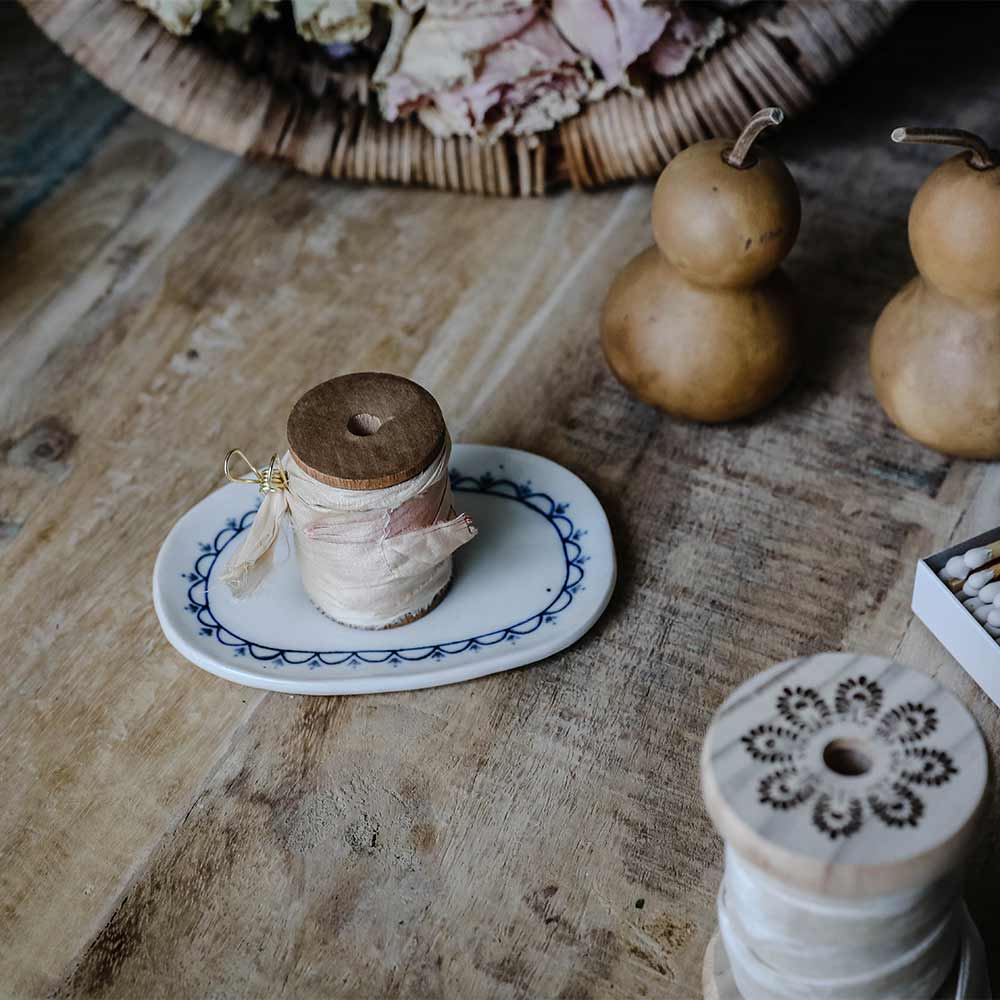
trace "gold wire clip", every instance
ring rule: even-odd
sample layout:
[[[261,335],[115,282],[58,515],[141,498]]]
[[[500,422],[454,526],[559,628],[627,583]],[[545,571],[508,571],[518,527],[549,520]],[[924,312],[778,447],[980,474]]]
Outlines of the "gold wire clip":
[[[224,461],[224,474],[231,482],[257,485],[261,493],[279,492],[288,488],[288,477],[280,462],[276,453],[272,455],[268,467],[262,471],[257,469],[240,449],[231,449],[227,454]],[[233,457],[239,457],[251,471],[251,476],[234,476],[229,468]]]

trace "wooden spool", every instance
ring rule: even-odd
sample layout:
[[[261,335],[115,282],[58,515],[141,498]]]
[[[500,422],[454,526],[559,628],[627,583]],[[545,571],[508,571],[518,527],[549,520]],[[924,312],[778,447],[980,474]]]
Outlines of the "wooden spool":
[[[864,899],[923,887],[960,868],[977,835],[988,779],[987,751],[974,719],[953,695],[929,677],[886,658],[827,653],[777,665],[736,688],[715,715],[703,746],[701,769],[702,789],[707,810],[726,844],[742,861],[793,889],[832,899]],[[704,996],[713,1000],[742,1000],[718,933],[709,944],[703,969]],[[965,936],[976,934],[970,922]]]
[[[446,442],[447,430],[439,404],[426,389],[403,377],[387,373],[366,373],[346,374],[315,386],[296,402],[288,418],[286,433],[290,451],[297,464],[314,479],[333,487],[359,491],[383,489],[403,482],[423,472],[436,460]],[[448,590],[447,584],[421,612],[406,615],[384,628],[397,627],[419,619],[439,604]]]

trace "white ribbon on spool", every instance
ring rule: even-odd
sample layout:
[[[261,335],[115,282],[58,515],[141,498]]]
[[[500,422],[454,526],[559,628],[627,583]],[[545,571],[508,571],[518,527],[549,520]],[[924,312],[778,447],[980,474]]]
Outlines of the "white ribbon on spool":
[[[945,981],[960,954],[965,916],[957,874],[919,889],[865,899],[838,899],[816,896],[793,889],[751,866],[727,847],[725,873],[718,900],[719,930],[735,981],[744,1000],[931,1000]]]
[[[451,444],[449,438],[434,462],[414,478],[380,490],[348,490],[325,485],[308,475],[287,452],[282,460],[283,476],[270,472],[260,473],[251,466],[256,478],[236,481],[259,482],[265,497],[244,540],[221,577],[238,599],[247,596],[257,588],[273,565],[275,545],[286,516],[291,520],[303,587],[320,610],[343,624],[370,629],[384,628],[426,610],[451,581],[451,554],[477,534],[468,515],[454,513],[448,472]]]

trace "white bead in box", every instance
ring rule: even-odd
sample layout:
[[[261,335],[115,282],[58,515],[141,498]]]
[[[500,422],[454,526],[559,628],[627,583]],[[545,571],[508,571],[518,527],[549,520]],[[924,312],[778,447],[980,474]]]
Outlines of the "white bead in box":
[[[913,611],[965,670],[998,706],[1000,706],[1000,645],[962,604],[967,595],[953,593],[938,574],[951,557],[961,554],[974,547],[983,546],[1000,539],[1000,526],[918,561],[911,604]]]

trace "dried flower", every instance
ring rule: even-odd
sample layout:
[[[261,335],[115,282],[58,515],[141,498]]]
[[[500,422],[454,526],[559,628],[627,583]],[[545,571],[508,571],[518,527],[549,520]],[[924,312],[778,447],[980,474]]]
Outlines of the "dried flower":
[[[662,36],[650,49],[647,61],[652,69],[662,77],[673,77],[679,75],[687,69],[693,59],[704,59],[710,49],[726,34],[726,21],[709,8],[692,9],[693,5],[676,4],[673,8]]]
[[[386,78],[382,96],[383,115],[390,121],[413,110],[430,130],[441,136],[458,134],[493,139],[506,133],[527,134],[543,130],[577,112],[590,91],[591,78],[577,51],[568,43],[548,18],[524,6],[506,13],[465,17],[448,17],[425,14],[404,44],[398,69]]]
[[[437,136],[465,135],[491,140],[506,134],[527,135],[546,130],[617,87],[640,92],[631,75],[637,65],[667,78],[682,73],[724,36],[728,25],[717,9],[739,5],[744,0],[716,0],[715,7],[669,0],[289,0],[298,35],[323,45],[330,59],[348,69],[351,80],[366,72],[377,91],[383,116],[390,122],[413,112]],[[134,0],[155,15],[173,33],[188,34],[206,17],[218,30],[246,32],[257,18],[276,19],[283,0]],[[350,88],[350,93],[367,93],[367,86]]]

